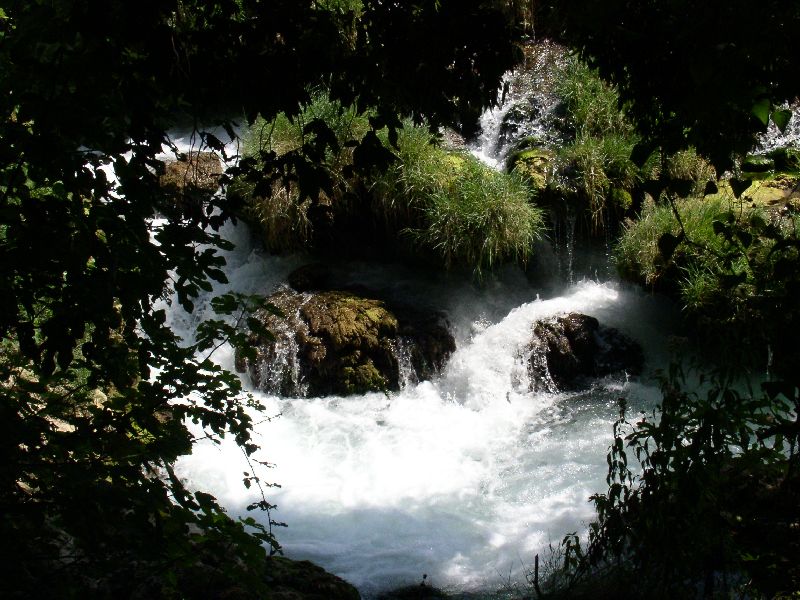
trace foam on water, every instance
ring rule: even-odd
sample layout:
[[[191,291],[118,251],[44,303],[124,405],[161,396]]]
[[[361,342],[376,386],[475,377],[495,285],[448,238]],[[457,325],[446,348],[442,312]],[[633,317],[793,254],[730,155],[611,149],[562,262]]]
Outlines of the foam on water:
[[[290,526],[275,530],[287,556],[310,559],[355,584],[367,597],[387,588],[417,582],[425,572],[433,584],[456,589],[497,588],[510,573],[518,577],[537,551],[569,532],[583,529],[593,514],[587,497],[604,488],[605,458],[618,398],[625,395],[635,407],[649,406],[658,398],[654,386],[611,378],[580,394],[530,393],[522,356],[535,320],[572,311],[594,315],[604,324],[617,327],[645,344],[650,365],[658,364],[663,307],[649,296],[613,284],[584,281],[542,301],[518,271],[512,270],[484,289],[475,288],[466,280],[437,281],[402,269],[353,264],[341,278],[392,291],[404,300],[445,310],[456,334],[458,347],[441,376],[432,382],[410,383],[399,393],[313,399],[292,399],[259,395],[267,413],[256,416],[256,442],[262,446],[260,458],[276,465],[262,476],[283,486],[269,491],[269,500],[279,506],[272,517]],[[254,497],[242,484],[242,473],[250,469],[234,444],[201,444],[178,467],[190,485],[214,493],[233,515],[243,514]],[[229,286],[240,291],[269,293],[304,259],[267,257],[250,247],[243,228],[232,228],[226,233],[240,244],[228,257]],[[171,312],[172,326],[189,338],[198,320],[209,316],[207,306],[201,304],[191,317],[175,307]],[[233,365],[232,350],[224,348],[215,358],[230,369]]]
[[[275,465],[257,474],[283,487],[268,489],[268,499],[279,506],[271,516],[289,526],[274,530],[288,557],[309,559],[356,585],[367,599],[386,589],[419,582],[424,572],[433,585],[456,590],[492,590],[511,579],[522,579],[535,554],[572,531],[583,532],[593,513],[588,496],[605,488],[606,454],[620,396],[636,408],[652,407],[659,395],[651,383],[610,378],[581,393],[532,393],[524,356],[535,320],[573,311],[586,313],[638,340],[644,346],[649,370],[664,363],[664,335],[672,325],[663,304],[635,289],[584,280],[542,299],[520,270],[508,267],[479,289],[466,277],[365,263],[330,264],[342,286],[357,284],[418,308],[445,312],[458,348],[437,380],[418,383],[409,377],[400,393],[311,399],[282,398],[254,392],[267,409],[254,417],[256,441],[262,448],[257,458]],[[302,256],[268,257],[255,248],[246,227],[228,224],[222,234],[237,245],[226,255],[229,284],[214,284],[214,291],[198,299],[190,316],[175,305],[167,309],[170,325],[188,340],[199,322],[211,316],[209,298],[224,291],[269,294],[285,281],[289,272],[309,261]],[[189,485],[215,494],[232,515],[244,515],[248,504],[259,499],[242,484],[243,473],[251,471],[240,450],[231,442],[201,443],[176,468]],[[495,167],[503,161],[497,138],[505,107],[484,115],[484,136],[475,152]],[[233,350],[223,346],[213,358],[232,371]],[[175,136],[180,152],[194,148],[196,141],[189,136]]]

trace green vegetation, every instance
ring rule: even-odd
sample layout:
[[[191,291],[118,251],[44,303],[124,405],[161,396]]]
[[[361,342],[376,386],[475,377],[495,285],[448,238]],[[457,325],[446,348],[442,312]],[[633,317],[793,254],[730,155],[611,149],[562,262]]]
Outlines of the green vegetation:
[[[318,91],[312,95],[309,103],[290,119],[286,113],[280,113],[269,122],[260,116],[242,137],[242,148],[246,164],[249,159],[256,169],[248,171],[247,176],[238,176],[228,188],[229,197],[244,205],[242,215],[260,228],[262,241],[267,249],[277,252],[305,249],[312,244],[314,225],[310,214],[321,207],[337,210],[356,210],[347,202],[352,193],[352,178],[345,175],[352,171],[353,149],[364,137],[370,128],[368,115],[360,114],[352,107],[345,108],[339,102],[331,100],[328,92]],[[303,185],[308,186],[308,180],[318,176],[319,171],[306,178],[304,168],[298,173],[296,164],[288,181],[263,181],[260,172],[271,158],[291,157],[309,145],[317,143],[320,135],[330,137],[323,147],[317,166],[325,180],[325,189],[319,189],[315,197],[303,196]]]
[[[789,113],[779,105],[797,97],[796,42],[791,32],[800,27],[800,5],[779,0],[767,0],[755,6],[742,0],[710,0],[701,6],[689,0],[669,2],[622,0],[611,3],[599,3],[592,0],[547,0],[537,4],[537,34],[557,41],[575,50],[607,80],[617,85],[623,100],[630,103],[628,112],[644,141],[639,155],[644,159],[653,150],[659,148],[669,155],[692,145],[721,172],[732,167],[734,155],[743,155],[755,145],[756,134],[765,129],[770,120],[782,128],[787,125]]]
[[[467,153],[443,150],[427,128],[408,121],[396,133],[396,148],[391,144],[387,130],[379,132],[381,150],[393,159],[385,171],[357,172],[352,147],[361,141],[369,129],[369,116],[332,102],[323,94],[317,94],[292,122],[283,114],[269,122],[257,120],[244,138],[244,155],[259,158],[270,153],[284,155],[302,146],[312,123],[323,123],[336,137],[321,162],[334,186],[314,199],[302,198],[298,185],[283,186],[273,182],[269,195],[257,195],[255,185],[242,180],[234,182],[229,193],[242,198],[245,204],[244,214],[260,226],[266,246],[273,252],[312,247],[319,243],[314,230],[324,225],[315,221],[312,208],[325,207],[325,220],[332,220],[338,230],[337,235],[349,236],[351,246],[359,243],[359,235],[368,239],[383,238],[385,249],[391,250],[393,245],[409,245],[412,253],[420,253],[437,258],[445,267],[466,266],[480,276],[497,264],[510,260],[525,263],[543,227],[541,213],[531,202],[532,190],[519,175],[495,172]]]
[[[561,188],[576,193],[587,202],[595,226],[603,223],[604,211],[620,199],[619,191],[630,192],[639,179],[638,169],[631,160],[631,154],[638,139],[631,123],[620,108],[620,102],[617,90],[602,80],[595,71],[575,57],[570,57],[556,78],[556,93],[561,100],[565,114],[562,126],[567,142],[558,150],[558,167],[562,177]],[[624,211],[628,206],[619,204],[615,209]]]
[[[565,588],[579,593],[564,593],[562,597],[583,598],[630,597],[660,599],[683,597],[792,597],[800,587],[800,571],[796,560],[800,547],[796,532],[800,494],[797,416],[800,403],[797,386],[783,383],[764,384],[762,392],[738,392],[729,379],[700,380],[698,392],[687,391],[684,372],[674,365],[670,374],[662,379],[662,404],[650,415],[642,415],[634,422],[629,421],[624,404],[614,428],[614,441],[608,456],[608,492],[593,497],[598,519],[590,527],[588,548],[567,539],[566,575],[560,576]]]
[[[269,206],[253,216],[269,224],[288,214],[274,235],[276,245],[302,245],[313,214],[353,204],[347,215],[390,225],[449,264],[464,263],[481,272],[505,258],[523,258],[540,223],[520,180],[491,174],[468,157],[400,139],[424,138],[418,129],[402,128],[398,115],[415,115],[434,129],[447,124],[469,134],[481,109],[494,101],[501,76],[519,58],[520,14],[530,23],[531,3],[496,0],[433,0],[424,2],[255,0],[217,1],[177,0],[155,3],[6,0],[0,10],[0,384],[0,529],[3,594],[13,598],[266,597],[272,580],[266,553],[279,551],[264,483],[256,472],[249,408],[257,409],[236,378],[212,362],[213,349],[225,341],[241,342],[254,302],[228,294],[213,301],[220,318],[201,323],[194,342],[177,339],[166,323],[165,298],[192,312],[196,298],[225,280],[219,250],[231,247],[216,233],[236,208],[233,197],[212,196],[199,210],[176,215],[173,195],[158,185],[159,156],[170,128],[180,122],[218,124],[233,138],[236,124],[225,115],[242,114],[250,123],[262,114],[257,152],[230,175],[263,199],[286,189],[285,212]],[[776,104],[797,95],[796,51],[800,4],[765,0],[755,7],[739,2],[552,1],[538,3],[537,25],[580,49],[591,65],[616,82],[650,150],[671,154],[692,144],[719,168],[751,148],[754,134],[770,121],[785,127],[788,116]],[[788,486],[796,473],[797,425],[785,419],[780,407],[742,403],[723,390],[703,401],[666,391],[660,429],[643,428],[658,444],[658,455],[644,447],[644,485],[632,489],[616,440],[608,500],[598,499],[600,538],[627,549],[632,560],[671,560],[667,531],[692,550],[683,518],[704,532],[730,515],[758,525],[762,507],[752,508],[748,486],[729,502],[725,460],[741,473],[754,460],[756,476]],[[797,415],[797,351],[800,254],[794,206],[766,219],[751,211],[718,213],[710,224],[715,237],[686,230],[656,229],[661,262],[694,281],[686,295],[721,324],[747,324],[753,339],[769,342],[788,385],[777,391]],[[581,121],[571,122],[575,145],[564,159],[577,173],[575,189],[595,206],[634,181],[626,161],[632,133],[617,123],[606,89],[595,85],[596,106],[564,92]],[[232,519],[207,493],[187,489],[172,467],[202,436],[218,443],[225,435],[237,441],[249,466],[243,482],[255,492],[251,508],[266,513],[260,518]],[[767,549],[744,542],[735,567],[749,561],[765,572],[795,574]],[[308,119],[298,114],[321,84],[330,91],[330,109]],[[699,561],[720,544],[727,559],[730,536],[724,529],[708,533],[712,545],[697,544]],[[352,107],[369,116],[367,129],[341,133]],[[204,149],[225,155],[225,143],[205,129],[196,131]],[[382,180],[374,169],[389,167],[396,135],[400,160]],[[769,410],[774,424],[753,423]],[[627,439],[640,451],[647,437]],[[777,435],[794,447],[782,454]],[[155,214],[172,216],[151,228]]]
[[[632,205],[632,194],[640,180],[639,168],[631,161],[631,154],[638,140],[632,124],[621,107],[617,89],[602,80],[596,71],[575,56],[567,55],[557,67],[550,66],[547,77],[553,93],[559,102],[552,125],[562,141],[548,144],[535,137],[520,140],[509,153],[507,160],[507,170],[523,175],[540,193],[542,201],[559,210],[566,206],[580,214],[585,214],[593,229],[600,229],[607,225],[613,227]]]
[[[722,252],[725,241],[714,232],[714,224],[723,214],[736,210],[751,212],[751,208],[743,202],[735,200],[732,196],[721,195],[707,198],[697,197],[675,200],[675,208],[680,216],[685,234],[693,243],[678,245],[670,259],[666,261],[659,247],[659,241],[665,233],[677,238],[681,232],[681,225],[676,218],[671,204],[667,201],[657,205],[652,199],[645,203],[639,220],[632,222],[620,238],[617,245],[615,255],[618,271],[626,278],[638,281],[647,286],[669,289],[670,283],[688,284],[685,274],[690,270],[700,270],[698,261]],[[678,275],[677,281],[664,281],[665,276],[676,276],[675,265],[684,276]],[[705,254],[704,249],[709,249],[710,255]]]
[[[403,231],[411,237],[413,243],[438,255],[446,266],[467,265],[480,275],[497,264],[510,260],[524,263],[530,256],[535,241],[540,237],[543,226],[541,211],[531,204],[532,191],[518,175],[509,175],[491,170],[469,154],[446,151],[435,145],[431,136],[424,129],[411,127],[407,124],[398,138],[398,162],[376,183],[376,193],[385,214],[397,224],[405,223]]]
[[[717,354],[718,362],[738,361],[753,366],[763,360],[769,346],[774,356],[772,368],[780,375],[789,375],[798,353],[792,340],[798,324],[795,298],[800,262],[798,247],[798,209],[790,202],[774,211],[734,199],[729,191],[715,196],[677,200],[659,205],[651,204],[645,206],[641,219],[631,224],[620,238],[616,250],[618,268],[623,275],[680,297],[690,319],[695,323],[700,341]]]

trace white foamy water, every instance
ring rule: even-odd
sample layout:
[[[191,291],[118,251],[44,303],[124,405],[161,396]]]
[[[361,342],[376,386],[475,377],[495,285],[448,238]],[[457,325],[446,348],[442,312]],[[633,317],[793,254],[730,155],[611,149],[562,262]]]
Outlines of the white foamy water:
[[[649,409],[658,399],[657,389],[645,378],[628,382],[624,376],[598,381],[589,391],[566,393],[532,393],[524,355],[536,320],[570,312],[586,313],[638,340],[644,346],[648,373],[666,361],[665,336],[673,324],[663,304],[635,289],[586,280],[554,292],[534,289],[520,269],[507,268],[479,289],[465,276],[418,272],[404,267],[359,263],[329,265],[342,286],[359,285],[410,306],[444,312],[458,346],[440,377],[418,384],[410,376],[401,392],[340,398],[282,398],[253,392],[267,409],[254,416],[256,442],[262,447],[256,458],[274,464],[257,475],[282,487],[267,489],[269,501],[279,506],[271,516],[289,527],[274,529],[287,557],[311,560],[356,585],[366,599],[391,588],[418,583],[424,573],[432,585],[452,590],[494,590],[510,580],[521,580],[537,554],[569,532],[584,532],[593,512],[588,496],[605,489],[606,455],[621,396],[635,409]],[[268,294],[284,283],[290,271],[311,261],[303,256],[267,257],[257,249],[246,227],[228,224],[222,234],[237,245],[226,256],[229,285],[214,284],[214,292],[199,299],[191,316],[175,305],[168,310],[169,324],[183,337],[190,340],[199,321],[211,317],[210,296],[228,291]],[[179,461],[178,471],[190,486],[213,493],[232,515],[247,515],[246,506],[259,499],[242,484],[243,473],[251,469],[234,443],[198,443],[192,455]],[[507,105],[483,117],[484,134],[474,152],[491,165],[500,166],[505,149],[498,136]],[[224,346],[213,358],[232,371],[233,351]],[[197,146],[190,136],[175,136],[181,152]]]
[[[255,415],[259,459],[276,464],[258,475],[283,487],[267,491],[269,500],[279,506],[272,517],[289,525],[275,532],[288,557],[310,559],[355,584],[366,597],[389,588],[418,582],[424,572],[434,585],[456,590],[495,589],[511,576],[519,578],[538,551],[572,531],[583,531],[593,513],[588,496],[605,488],[606,454],[620,396],[636,407],[650,407],[659,397],[653,386],[620,378],[603,380],[586,393],[530,393],[523,356],[535,320],[573,311],[594,315],[604,324],[617,327],[644,344],[650,369],[663,361],[663,305],[640,292],[606,283],[583,281],[548,299],[539,299],[521,272],[511,268],[481,290],[462,279],[419,274],[400,267],[352,264],[333,266],[344,285],[356,282],[419,306],[433,307],[446,313],[456,337],[457,349],[441,376],[434,381],[408,385],[398,393],[306,399],[257,395],[267,408],[264,415]],[[178,467],[191,486],[214,493],[232,515],[246,515],[245,506],[257,498],[242,485],[243,472],[250,470],[235,444],[201,444]],[[217,286],[216,294],[230,288],[245,292],[270,293],[295,268],[307,261],[302,257],[268,258],[252,247],[246,228],[229,226],[225,234],[239,245],[227,255],[230,286]],[[188,339],[199,320],[210,316],[206,298],[190,316],[175,307],[170,313],[171,325]],[[232,351],[224,347],[215,358],[232,370]]]

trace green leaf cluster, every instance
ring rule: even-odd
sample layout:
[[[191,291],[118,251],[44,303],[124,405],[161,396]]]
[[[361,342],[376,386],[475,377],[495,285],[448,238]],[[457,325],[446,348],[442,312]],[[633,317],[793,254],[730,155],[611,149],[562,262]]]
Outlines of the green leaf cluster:
[[[662,378],[662,402],[651,415],[642,414],[635,422],[629,422],[624,400],[614,430],[614,442],[608,453],[608,491],[593,497],[598,519],[590,527],[589,544],[580,566],[595,577],[610,569],[627,594],[645,598],[670,598],[702,593],[704,597],[750,596],[772,597],[797,591],[800,580],[796,559],[800,546],[791,530],[797,516],[798,438],[798,387],[788,380],[765,384],[758,393],[732,386],[733,380],[719,375],[706,382],[702,377],[691,385],[698,391],[687,392],[686,376],[676,362]]]

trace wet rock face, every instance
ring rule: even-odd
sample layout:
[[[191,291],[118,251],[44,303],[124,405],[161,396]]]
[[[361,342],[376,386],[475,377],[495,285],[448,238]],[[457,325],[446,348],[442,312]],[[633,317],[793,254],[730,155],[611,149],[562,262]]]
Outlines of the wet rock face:
[[[249,342],[256,348],[256,359],[248,359],[237,352],[236,363],[237,370],[248,373],[255,388],[285,396],[313,396],[361,394],[370,391],[398,390],[403,379],[426,380],[438,372],[455,348],[454,340],[437,315],[418,315],[411,311],[393,311],[384,302],[346,291],[297,292],[285,288],[267,299],[286,316],[281,317],[263,309],[255,315],[272,334],[274,340],[252,335]]]
[[[601,326],[595,317],[575,313],[553,319],[537,321],[533,327],[533,340],[529,347],[529,375],[534,389],[545,389],[552,392],[558,389],[573,389],[586,382],[587,378],[600,377],[623,371],[633,375],[641,373],[644,360],[641,348],[637,343],[615,329]]]

